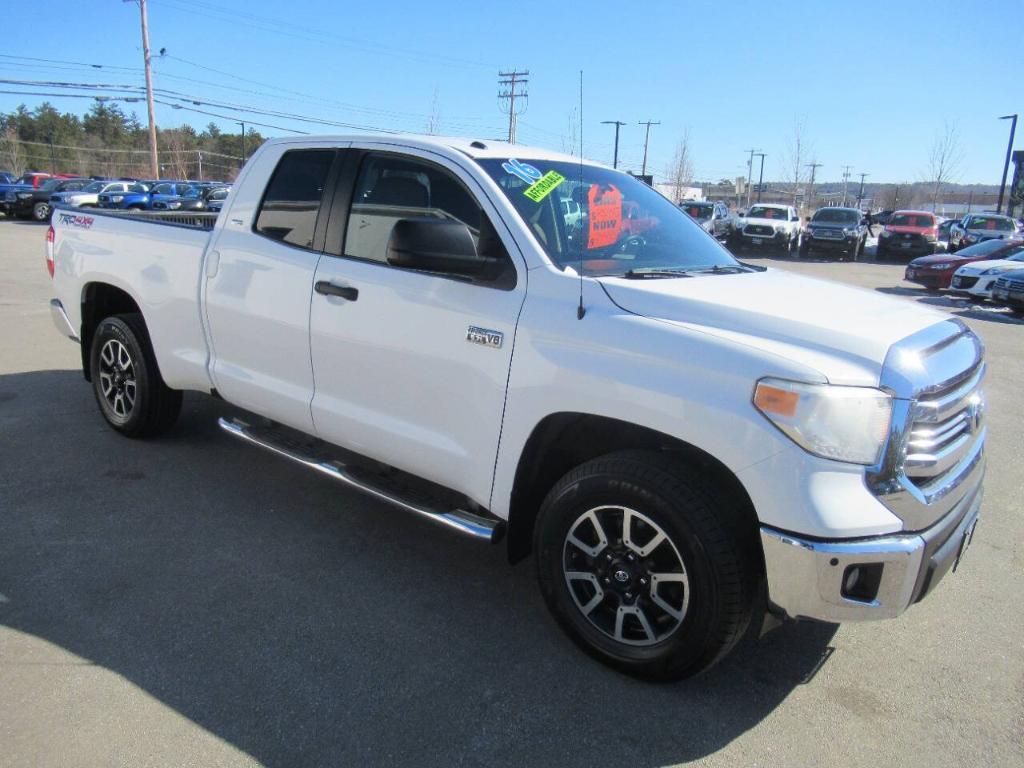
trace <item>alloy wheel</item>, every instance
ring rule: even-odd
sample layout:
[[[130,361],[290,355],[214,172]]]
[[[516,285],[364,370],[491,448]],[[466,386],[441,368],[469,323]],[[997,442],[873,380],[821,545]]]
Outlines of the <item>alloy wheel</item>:
[[[134,363],[126,346],[116,339],[109,339],[100,351],[99,368],[99,375],[102,395],[115,415],[122,418],[127,418],[134,407],[137,393],[136,374]]]
[[[664,640],[682,624],[688,610],[690,593],[687,571],[677,548],[663,529],[649,517],[638,511],[619,506],[603,506],[590,509],[581,514],[568,530],[563,547],[563,571],[567,587],[577,608],[596,629],[615,641],[634,646],[650,646]]]

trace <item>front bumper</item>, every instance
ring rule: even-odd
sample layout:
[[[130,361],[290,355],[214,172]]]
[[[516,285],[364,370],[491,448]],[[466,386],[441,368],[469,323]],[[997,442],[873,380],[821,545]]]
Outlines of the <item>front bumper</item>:
[[[1024,309],[1024,291],[1002,289],[995,287],[992,293],[992,299],[998,303],[1018,309]]]
[[[924,598],[951,569],[955,569],[971,540],[980,512],[982,489],[980,482],[943,518],[926,530],[911,534],[898,534],[850,540],[823,541],[807,539],[768,527],[761,527],[761,539],[764,552],[770,604],[774,610],[792,618],[808,618],[832,622],[884,619],[898,616],[912,604]]]
[[[841,238],[815,236],[805,231],[804,236],[804,242],[808,248],[821,249],[844,250],[854,250],[860,237],[856,235],[851,236],[845,235]]]
[[[69,338],[76,343],[81,343],[76,331],[66,313],[60,300],[53,298],[50,302],[50,307],[51,317],[57,330],[63,335]]]
[[[943,270],[932,270],[928,268],[924,268],[908,267],[905,271],[904,280],[921,285],[927,288],[937,289],[948,288],[951,278],[950,272]]]

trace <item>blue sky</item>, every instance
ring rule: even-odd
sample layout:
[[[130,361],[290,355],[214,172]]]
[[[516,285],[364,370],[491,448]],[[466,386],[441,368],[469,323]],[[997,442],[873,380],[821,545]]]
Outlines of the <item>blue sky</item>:
[[[424,132],[436,102],[441,133],[496,138],[507,128],[496,97],[498,69],[530,69],[528,106],[519,123],[519,142],[569,150],[579,107],[579,70],[584,70],[584,155],[611,163],[613,129],[600,121],[621,119],[620,167],[640,171],[643,136],[638,120],[661,120],[651,131],[648,168],[663,175],[679,139],[687,130],[697,179],[746,175],[746,149],[766,151],[765,178],[782,180],[795,120],[802,120],[823,180],[839,179],[844,165],[876,182],[925,179],[930,145],[946,123],[955,124],[964,153],[959,182],[998,183],[1010,126],[999,115],[1024,111],[1024,91],[1016,68],[1024,6],[1020,0],[840,2],[535,2],[496,3],[314,0],[286,3],[263,0],[150,0],[151,45],[169,54],[155,61],[154,85],[192,97],[370,127]],[[138,6],[118,0],[49,1],[42,15],[37,4],[7,2],[0,78],[142,85]],[[167,128],[187,121],[200,128],[212,118],[157,105],[157,123]],[[252,115],[251,120],[318,133],[344,133],[344,129]],[[0,94],[0,110],[9,111],[22,101],[34,107],[43,97]],[[51,98],[59,109],[83,112],[86,100]],[[32,61],[23,57],[103,64],[105,69]],[[283,130],[261,129],[265,135],[285,135]],[[142,120],[146,105],[132,104]],[[1023,124],[1015,148],[1024,147]],[[213,120],[230,130],[230,120]],[[225,114],[232,110],[195,107]]]

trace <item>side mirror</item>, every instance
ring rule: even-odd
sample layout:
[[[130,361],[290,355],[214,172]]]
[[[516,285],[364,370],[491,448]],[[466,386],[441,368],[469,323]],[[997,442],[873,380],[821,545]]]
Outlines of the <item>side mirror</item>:
[[[478,255],[476,246],[469,228],[461,222],[429,218],[400,219],[393,226],[387,247],[387,261],[390,265],[409,269],[453,275],[494,279],[503,272],[503,260]]]

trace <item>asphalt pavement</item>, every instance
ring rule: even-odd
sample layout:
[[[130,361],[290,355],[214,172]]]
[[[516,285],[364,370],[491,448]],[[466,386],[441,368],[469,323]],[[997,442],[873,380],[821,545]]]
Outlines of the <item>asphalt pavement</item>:
[[[51,295],[43,258],[45,226],[0,219],[0,765],[5,766],[549,766],[661,766],[692,762],[714,766],[1024,766],[1024,542],[1020,504],[1024,488],[1020,382],[1024,380],[1024,324],[1001,311],[924,293],[901,282],[902,265],[765,258],[758,262],[862,286],[962,317],[987,345],[990,454],[983,518],[963,563],[922,603],[892,622],[846,625],[792,624],[742,646],[726,661],[697,679],[670,685],[644,684],[609,670],[577,651],[549,618],[535,585],[532,560],[510,568],[501,549],[468,541],[222,435],[214,422],[231,407],[201,395],[187,395],[181,420],[165,438],[141,442],[121,438],[105,426],[79,369],[79,349],[53,329],[46,304]]]

